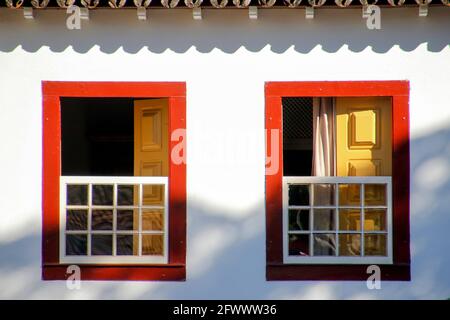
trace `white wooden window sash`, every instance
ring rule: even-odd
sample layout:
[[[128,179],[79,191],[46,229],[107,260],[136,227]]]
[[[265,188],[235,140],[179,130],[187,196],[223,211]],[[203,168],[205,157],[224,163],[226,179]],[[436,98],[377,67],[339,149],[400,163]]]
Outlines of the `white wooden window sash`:
[[[168,264],[168,225],[169,217],[168,194],[168,177],[126,177],[60,176],[60,263],[81,264]],[[88,211],[87,222],[87,230],[82,231],[66,230],[66,210],[70,209],[82,209]],[[133,230],[117,230],[117,209],[122,210],[127,210],[138,209],[139,215],[139,226],[137,231]],[[139,248],[138,255],[117,255],[116,245],[117,235],[138,235],[139,243]],[[70,234],[83,234],[87,235],[87,255],[66,255],[66,235]],[[163,210],[163,230],[142,230],[142,211],[146,209],[158,209]],[[112,230],[92,230],[91,222],[93,209],[103,209],[112,210],[113,214]],[[113,202],[112,206],[92,205],[92,185],[113,185]],[[138,206],[119,206],[117,200],[118,186],[123,185],[139,186]],[[102,234],[112,235],[112,255],[91,255],[91,235],[101,235]],[[152,235],[163,235],[163,255],[142,255],[142,236],[147,234]],[[143,205],[143,185],[163,185],[164,191],[164,195],[163,206],[159,205]],[[67,205],[67,185],[86,185],[88,190],[87,197],[88,201],[87,205]]]
[[[377,176],[363,177],[364,176],[346,177],[283,177],[282,194],[283,215],[282,219],[283,229],[283,262],[286,264],[393,264],[392,234],[392,177]],[[387,236],[386,245],[387,256],[364,256],[364,234],[383,234]],[[314,234],[335,234],[336,244],[335,256],[313,256]],[[365,209],[386,209],[386,231],[369,231],[365,232],[364,227],[365,216],[364,215]],[[360,234],[360,243],[361,252],[360,256],[339,256],[339,234]],[[368,184],[381,184],[386,186],[386,205],[382,206],[371,206],[365,205],[364,193],[364,186]],[[361,213],[361,229],[356,231],[344,230],[339,230],[339,209],[358,209]],[[360,205],[339,206],[339,184],[360,184]],[[335,218],[334,222],[335,226],[334,230],[320,231],[313,230],[314,222],[314,209],[330,209],[334,210]],[[326,206],[316,206],[313,204],[314,196],[314,184],[327,184],[334,185],[334,205]],[[303,234],[309,236],[309,256],[297,256],[289,255],[289,234]],[[309,230],[303,230],[297,231],[289,230],[289,209],[302,209],[309,210]],[[308,185],[309,189],[309,205],[301,206],[289,206],[289,185]]]

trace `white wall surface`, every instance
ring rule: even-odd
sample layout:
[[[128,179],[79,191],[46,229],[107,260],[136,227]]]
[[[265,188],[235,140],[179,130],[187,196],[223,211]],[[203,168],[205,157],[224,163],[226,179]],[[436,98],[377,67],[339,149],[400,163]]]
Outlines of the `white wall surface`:
[[[0,298],[72,298],[221,299],[386,298],[390,299],[449,298],[450,294],[450,105],[450,8],[430,8],[429,17],[419,18],[417,8],[382,9],[382,30],[367,30],[360,9],[319,9],[314,20],[304,20],[304,10],[261,10],[258,21],[250,21],[246,10],[204,10],[204,21],[194,21],[190,10],[153,10],[145,22],[138,21],[134,10],[95,10],[88,22],[83,21],[81,30],[66,30],[64,11],[39,10],[34,21],[24,20],[20,11],[0,9]],[[264,138],[264,81],[332,80],[410,80],[411,142],[411,220],[412,281],[382,283],[382,290],[368,290],[364,282],[265,282]],[[83,282],[81,290],[67,290],[64,281],[41,281],[41,169],[42,165],[41,80],[90,81],[187,81],[188,166],[187,170],[188,212],[187,282]]]

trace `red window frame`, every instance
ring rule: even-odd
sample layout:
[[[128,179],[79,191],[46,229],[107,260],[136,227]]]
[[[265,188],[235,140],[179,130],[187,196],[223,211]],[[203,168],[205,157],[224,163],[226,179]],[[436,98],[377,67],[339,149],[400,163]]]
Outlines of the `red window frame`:
[[[278,129],[280,133],[278,142],[282,147],[282,97],[337,97],[388,96],[392,97],[393,105],[393,128],[392,133],[393,151],[393,264],[387,265],[379,265],[381,272],[381,280],[389,280],[410,281],[410,273],[409,195],[410,177],[409,144],[409,81],[309,81],[305,82],[265,82],[265,126],[269,135],[271,129]],[[283,264],[282,201],[283,153],[281,147],[278,158],[279,164],[279,170],[274,175],[269,175],[266,167],[266,276],[267,280],[364,280],[368,279],[367,269],[368,265],[321,265],[313,264],[309,265]],[[271,147],[271,139],[267,138],[266,153],[269,158]]]
[[[169,138],[175,129],[186,129],[186,84],[182,82],[70,82],[42,81],[43,113],[43,172],[42,235],[42,280],[64,280],[70,275],[66,274],[68,264],[59,263],[59,234],[60,230],[59,221],[59,182],[61,171],[61,132],[60,97],[98,97],[169,98]],[[79,265],[81,272],[81,280],[157,280],[184,281],[186,277],[186,163],[176,164],[169,160],[169,263],[158,265]],[[174,147],[182,141],[169,141],[169,155]]]

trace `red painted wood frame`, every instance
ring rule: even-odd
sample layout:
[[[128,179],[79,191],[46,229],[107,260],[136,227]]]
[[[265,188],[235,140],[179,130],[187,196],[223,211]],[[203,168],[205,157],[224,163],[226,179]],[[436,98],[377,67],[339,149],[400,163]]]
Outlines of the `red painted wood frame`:
[[[43,106],[43,203],[42,276],[44,280],[64,280],[69,276],[66,274],[67,266],[59,263],[59,234],[60,230],[59,217],[59,183],[61,172],[61,136],[60,97],[97,97],[168,98],[169,104],[169,138],[175,129],[186,129],[186,86],[184,82],[65,82],[43,81],[42,84]],[[169,160],[169,264],[153,265],[80,265],[82,280],[158,280],[181,281],[186,279],[186,163],[176,164]],[[169,155],[177,144],[182,141],[169,141]]]
[[[393,280],[410,281],[409,216],[409,189],[410,185],[409,138],[409,81],[345,81],[313,82],[267,82],[265,86],[265,125],[269,135],[271,129],[278,129],[280,133],[278,143],[282,147],[282,97],[340,97],[385,96],[392,97],[393,127],[392,126],[393,151],[393,264],[387,265],[380,265],[382,280]],[[368,265],[320,265],[314,264],[310,265],[288,264],[283,263],[282,199],[283,153],[280,146],[279,159],[279,169],[277,173],[272,175],[266,174],[266,280],[366,280],[369,276],[366,272]],[[268,136],[266,148],[268,157],[271,149],[270,138]]]

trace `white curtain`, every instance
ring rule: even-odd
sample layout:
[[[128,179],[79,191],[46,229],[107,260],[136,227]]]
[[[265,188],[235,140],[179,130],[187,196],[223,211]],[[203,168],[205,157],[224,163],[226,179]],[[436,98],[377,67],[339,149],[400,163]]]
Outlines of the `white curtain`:
[[[314,176],[331,176],[335,175],[334,152],[334,103],[333,98],[313,98],[313,151],[312,174]]]
[[[313,98],[313,151],[312,176],[335,176],[334,123],[335,114],[334,107],[334,98]],[[336,244],[336,240],[333,235],[314,235],[314,254],[327,256],[335,254]],[[334,194],[333,187],[329,185],[319,185],[314,186],[314,204],[319,205],[332,205],[334,202]],[[336,226],[331,225],[337,223],[331,210],[327,210],[330,214],[324,214],[322,209],[322,214],[314,213],[314,224],[325,228],[325,230],[333,230]]]

